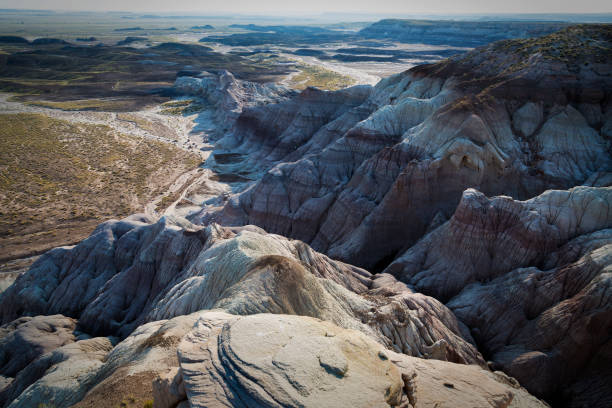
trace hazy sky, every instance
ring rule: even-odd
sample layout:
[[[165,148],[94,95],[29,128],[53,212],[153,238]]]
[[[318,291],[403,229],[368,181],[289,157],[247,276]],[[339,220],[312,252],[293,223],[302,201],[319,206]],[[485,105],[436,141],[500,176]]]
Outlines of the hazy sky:
[[[444,0],[0,0],[0,8],[75,10],[96,10],[180,12],[196,12],[202,14],[212,14],[228,12],[246,14],[289,14],[302,13],[315,14],[329,12],[367,13],[384,14],[390,13],[405,14],[418,14],[491,13],[585,13],[612,12],[612,0]]]

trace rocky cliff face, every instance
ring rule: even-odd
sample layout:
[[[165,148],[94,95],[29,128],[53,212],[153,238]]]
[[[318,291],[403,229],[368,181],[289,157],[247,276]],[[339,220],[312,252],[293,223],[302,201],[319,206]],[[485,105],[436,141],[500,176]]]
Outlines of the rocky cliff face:
[[[215,101],[216,120],[228,126],[208,164],[257,178],[228,196],[220,196],[188,219],[170,216],[155,220],[139,215],[101,224],[89,238],[75,246],[50,250],[0,295],[0,405],[26,408],[51,401],[58,407],[117,406],[127,397],[140,403],[152,398],[156,407],[218,406],[270,406],[535,407],[546,406],[528,392],[560,406],[606,407],[610,404],[612,307],[609,294],[612,246],[612,198],[610,28],[577,26],[544,38],[501,42],[437,64],[422,66],[384,80],[374,87],[361,86],[330,93],[309,88],[295,97],[277,88],[238,82],[231,75],[179,80],[176,88]]]
[[[458,318],[467,325],[484,355],[498,368],[515,377],[532,392],[552,400],[572,399],[566,387],[583,376],[589,362],[605,349],[612,327],[609,280],[612,257],[611,237],[612,215],[610,211],[612,187],[577,187],[567,191],[548,191],[538,197],[522,202],[515,201],[508,197],[487,198],[476,190],[466,190],[457,209],[451,219],[430,233],[394,261],[385,271],[394,275],[414,289],[445,301]],[[590,403],[603,404],[606,400],[597,395]]]
[[[373,89],[357,87],[335,93],[307,90],[295,101],[245,111],[238,120],[236,129],[220,144],[253,158],[244,164],[270,168],[257,183],[241,194],[233,197],[221,212],[204,210],[196,222],[212,220],[231,225],[255,224],[270,232],[301,239],[333,257],[364,267],[378,269],[423,235],[433,221],[447,219],[451,216],[465,189],[472,187],[488,195],[504,194],[520,199],[530,198],[550,188],[565,189],[582,183],[595,174],[604,174],[612,169],[612,159],[609,153],[612,121],[610,97],[609,55],[600,50],[610,48],[608,28],[594,29],[575,28],[538,40],[520,40],[500,43],[436,64],[419,67],[382,81]]]
[[[17,407],[37,405],[50,394],[56,406],[69,406],[79,401],[99,401],[106,387],[114,387],[127,376],[150,382],[173,373],[168,386],[176,382],[185,384],[159,393],[155,400],[161,404],[188,396],[191,406],[209,406],[212,402],[268,406],[317,406],[322,401],[337,402],[365,384],[372,368],[359,349],[350,338],[361,338],[377,350],[392,349],[407,362],[405,355],[484,366],[484,361],[453,314],[437,300],[414,292],[388,274],[372,275],[361,269],[332,260],[299,242],[267,233],[255,227],[225,228],[212,224],[205,228],[168,217],[150,225],[140,216],[101,225],[91,237],[73,248],[58,248],[42,256],[0,299],[4,331],[1,345],[4,387],[0,394],[3,404]],[[310,338],[311,349],[305,350],[302,358],[288,350],[264,348],[268,341],[263,337],[258,360],[276,355],[286,363],[263,362],[255,370],[265,377],[235,382],[231,368],[246,356],[231,363],[222,355],[209,359],[199,351],[218,345],[218,340],[205,338],[210,322],[196,323],[193,313],[213,309],[233,313],[213,325],[227,331],[227,321],[235,321],[240,314],[276,313],[280,316],[262,318],[251,328],[238,328],[222,337],[244,338],[243,348],[252,342],[254,330],[272,330],[267,336],[282,345],[290,332],[295,346],[306,347],[300,339]],[[390,360],[368,351],[372,361],[381,364],[380,379],[373,378],[367,400],[376,406],[394,405],[405,397],[403,377]],[[455,374],[466,381],[472,371],[495,386],[508,402],[514,394],[530,397],[515,384],[468,366]],[[316,350],[328,350],[320,366],[311,366],[305,358]],[[59,312],[72,317],[57,315],[11,320],[16,316]],[[348,353],[344,358],[328,349],[333,343]],[[310,316],[319,320],[290,320],[283,315]],[[316,390],[322,380],[329,385],[329,395]],[[248,391],[256,387],[272,394],[269,398]],[[279,334],[273,327],[287,320],[288,327]],[[280,375],[287,376],[287,383],[268,383]],[[352,330],[339,339],[334,339],[341,327]],[[231,389],[230,395],[217,394],[216,389]],[[185,346],[179,341],[193,328]],[[319,341],[319,336],[330,339],[330,344]],[[238,403],[234,393],[244,394]],[[218,368],[219,360],[229,365]],[[178,346],[179,364],[174,358]],[[450,396],[439,401],[450,403]],[[393,371],[393,380],[385,372]],[[73,380],[76,371],[80,381]],[[28,353],[14,353],[22,349]]]
[[[448,303],[473,334],[488,359],[519,378],[533,393],[555,400],[563,388],[574,382],[608,340],[609,308],[597,300],[607,285],[599,275],[608,268],[605,234],[610,225],[609,215],[612,111],[610,105],[610,27],[575,27],[541,39],[500,42],[439,64],[420,67],[378,83],[359,105],[348,104],[349,111],[304,134],[289,125],[281,126],[284,132],[266,133],[265,115],[259,115],[258,136],[275,147],[260,149],[255,136],[239,124],[233,135],[238,151],[252,153],[260,166],[270,168],[257,183],[243,193],[233,196],[222,211],[204,209],[200,219],[239,225],[250,222],[273,232],[303,240],[332,257],[378,271],[397,258],[386,270],[414,289]],[[535,300],[516,284],[534,273],[520,268],[538,268],[545,276],[572,269],[556,279],[576,279],[571,291],[547,293],[547,303],[538,298],[553,288],[546,282]],[[582,332],[571,346],[537,324]],[[295,112],[286,105],[259,108],[291,122]],[[517,314],[517,300],[538,302],[538,306]],[[523,200],[538,196],[523,203],[500,197],[489,203],[482,193],[492,196],[501,194]],[[575,258],[550,261],[569,245]],[[602,331],[595,331],[586,323],[596,316]],[[297,140],[294,150],[284,148],[283,140]],[[508,291],[505,303],[498,300],[497,291]],[[581,303],[595,296],[593,310]],[[599,187],[570,189],[578,184]],[[347,89],[356,95],[366,91]],[[478,290],[469,284],[482,283]],[[566,190],[543,193],[546,189]]]
[[[8,323],[19,316],[57,313],[78,318],[78,329],[90,334],[125,337],[143,323],[187,314],[206,309],[222,309],[235,314],[273,313],[306,315],[322,319],[350,329],[361,330],[389,347],[414,356],[430,356],[455,362],[484,364],[481,356],[469,342],[464,340],[458,323],[450,311],[434,299],[413,292],[389,275],[372,275],[364,270],[332,260],[312,250],[304,243],[269,234],[255,227],[225,228],[212,224],[205,228],[195,226],[184,220],[164,218],[152,225],[133,219],[102,224],[90,238],[71,249],[58,248],[41,257],[32,267],[29,272],[6,291],[0,301],[3,322]],[[79,298],[68,293],[81,293]]]
[[[192,77],[184,76],[178,77],[174,84],[173,91],[178,94],[198,97],[206,100],[214,112],[215,128],[217,134],[221,135],[229,129],[245,107],[251,107],[281,101],[295,95],[294,91],[272,83],[262,84],[236,79],[233,74],[227,71],[223,71],[217,74],[204,72],[200,77]]]

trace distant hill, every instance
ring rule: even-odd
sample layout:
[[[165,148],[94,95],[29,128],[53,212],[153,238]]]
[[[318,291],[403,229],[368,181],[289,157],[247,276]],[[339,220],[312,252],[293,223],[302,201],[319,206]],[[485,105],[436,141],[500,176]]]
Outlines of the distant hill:
[[[359,35],[369,39],[385,39],[409,43],[418,43],[474,47],[505,39],[534,37],[549,34],[567,27],[568,23],[558,22],[528,21],[450,21],[418,20],[384,19],[360,30]]]
[[[3,43],[17,43],[28,44],[29,42],[28,40],[22,37],[16,36],[0,36],[0,42]]]

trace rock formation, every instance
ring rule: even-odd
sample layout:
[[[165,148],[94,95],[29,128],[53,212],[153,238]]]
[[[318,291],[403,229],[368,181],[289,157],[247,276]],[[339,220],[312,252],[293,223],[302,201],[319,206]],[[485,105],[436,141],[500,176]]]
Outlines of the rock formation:
[[[217,222],[226,225],[256,224],[269,232],[300,239],[332,257],[377,271],[387,265],[400,251],[414,244],[430,227],[433,220],[450,218],[465,189],[473,187],[488,195],[507,195],[524,200],[551,188],[566,189],[586,182],[591,176],[612,171],[612,158],[609,151],[612,117],[609,101],[612,82],[609,75],[610,55],[601,50],[610,48],[609,27],[594,28],[574,27],[541,39],[505,41],[436,64],[420,66],[382,81],[373,89],[356,87],[334,92],[307,90],[294,101],[246,109],[237,120],[235,129],[221,140],[218,147],[250,157],[241,163],[245,168],[257,166],[266,172],[253,186],[230,198],[223,209],[206,208],[193,220],[197,223]]]
[[[420,67],[380,82],[363,102],[314,130],[301,133],[284,124],[280,133],[264,123],[266,116],[260,112],[256,133],[239,121],[231,137],[237,142],[233,150],[256,157],[258,165],[269,168],[260,180],[240,194],[232,196],[223,209],[204,209],[196,221],[241,225],[249,222],[272,232],[300,239],[336,259],[379,271],[398,258],[387,270],[412,287],[447,303],[468,327],[487,358],[519,379],[530,391],[555,401],[561,390],[583,377],[579,373],[594,365],[590,362],[608,340],[609,305],[598,303],[607,281],[598,275],[607,269],[609,248],[602,244],[609,221],[609,191],[612,158],[610,151],[612,112],[609,103],[611,84],[609,74],[609,27],[576,27],[539,39],[500,42],[441,63]],[[514,276],[517,267],[559,271],[570,266],[577,276],[570,292],[546,294],[550,287],[547,283],[535,299],[526,292],[518,297],[510,290],[518,276],[533,276],[533,269]],[[584,333],[574,344],[581,353],[533,325],[547,323]],[[546,261],[576,238],[585,251],[572,247],[573,259]],[[284,116],[290,104],[260,107],[290,121],[295,109]],[[528,307],[527,319],[516,310],[517,299],[538,301],[537,308]],[[523,203],[499,196],[491,204],[471,187],[491,196],[502,194],[523,200],[542,194]],[[580,316],[583,306],[586,319],[596,315],[602,331],[594,332]],[[295,150],[288,149],[283,140],[298,140]],[[594,297],[592,312],[581,302]],[[559,307],[563,307],[564,323],[559,322]],[[580,184],[600,187],[570,189]],[[494,294],[503,290],[505,303]],[[533,372],[536,368],[545,371],[549,377]],[[572,309],[566,303],[578,295]],[[477,290],[468,284],[475,282],[483,286]],[[545,293],[547,305],[538,304]],[[510,316],[519,323],[507,325]]]
[[[180,76],[176,80],[173,88],[174,92],[182,95],[197,96],[208,102],[215,114],[216,133],[221,135],[230,128],[244,108],[261,105],[272,102],[279,102],[295,94],[292,90],[273,83],[262,84],[236,79],[233,74],[227,71],[223,71],[217,74],[205,72],[199,77]]]
[[[332,260],[314,251],[302,242],[267,233],[256,227],[225,228],[212,224],[205,228],[196,226],[183,219],[164,218],[151,225],[132,217],[126,220],[103,223],[91,237],[73,248],[58,248],[44,255],[4,293],[0,301],[3,322],[7,323],[19,316],[58,313],[78,318],[78,329],[93,335],[112,335],[125,337],[143,323],[188,314],[200,310],[220,308],[234,314],[272,313],[306,315],[330,321],[340,326],[363,331],[387,346],[410,355],[435,358],[464,363],[485,363],[470,342],[463,339],[461,329],[453,315],[435,299],[415,293],[389,275],[372,275],[364,270]],[[81,293],[80,297],[68,296],[69,293]]]
[[[374,407],[402,406],[407,407],[543,407],[547,406],[530,395],[514,381],[500,372],[491,372],[477,366],[421,359],[390,351],[361,332],[340,328],[332,323],[309,317],[271,314],[259,314],[243,317],[216,311],[202,311],[143,325],[109,351],[107,338],[81,340],[59,348],[42,356],[25,371],[33,382],[9,407],[32,407],[52,399],[56,407],[112,407],[125,400],[137,401],[148,394],[154,396],[154,407],[262,406],[269,407],[361,406]]]
[[[483,407],[510,406],[545,407],[542,403],[532,397],[501,373],[491,373],[475,366],[469,366],[418,359],[386,350],[380,345],[361,333],[339,328],[331,323],[305,317],[262,314],[242,318],[230,315],[221,316],[204,314],[178,346],[181,376],[191,407],[207,407],[213,405],[244,407],[285,407],[356,406],[379,407],[395,406],[418,407],[474,406]]]
[[[571,397],[563,393],[607,343],[612,325],[609,282],[612,263],[612,210],[612,187],[577,187],[567,191],[548,191],[535,198],[522,202],[503,196],[490,199],[475,190],[467,190],[451,219],[431,232],[393,262],[385,271],[394,275],[416,290],[445,301],[461,321],[467,325],[484,355],[495,363],[496,367],[515,377],[532,392],[552,400]],[[600,396],[590,401],[595,407]]]
[[[188,219],[168,215],[156,221],[140,214],[101,224],[89,238],[74,246],[56,248],[43,255],[0,295],[0,405],[15,407],[38,406],[49,396],[57,407],[117,406],[127,397],[141,403],[153,399],[156,407],[217,406],[366,406],[545,407],[537,396],[560,406],[607,407],[610,403],[612,372],[610,269],[612,257],[612,197],[610,27],[578,26],[538,39],[504,41],[385,79],[375,87],[358,86],[331,93],[310,88],[296,96],[281,88],[238,81],[230,75],[177,79],[176,91],[199,96],[214,104],[215,120],[223,124],[209,165],[257,179],[211,201]]]

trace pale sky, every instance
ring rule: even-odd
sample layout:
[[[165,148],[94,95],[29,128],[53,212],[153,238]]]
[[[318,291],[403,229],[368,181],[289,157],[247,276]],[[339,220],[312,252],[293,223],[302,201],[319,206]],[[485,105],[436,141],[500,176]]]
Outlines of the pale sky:
[[[0,8],[67,10],[160,12],[196,12],[200,14],[234,13],[247,14],[292,14],[301,13],[316,14],[330,12],[386,14],[390,13],[405,14],[464,14],[475,13],[479,14],[492,13],[591,13],[612,12],[612,0],[443,0],[0,0]]]

